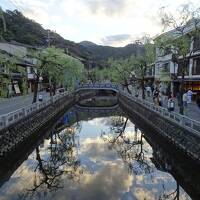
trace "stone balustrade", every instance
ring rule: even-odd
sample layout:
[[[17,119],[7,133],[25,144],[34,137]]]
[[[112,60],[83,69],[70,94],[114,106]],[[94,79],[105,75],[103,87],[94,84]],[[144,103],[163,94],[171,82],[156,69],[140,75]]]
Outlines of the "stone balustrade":
[[[45,99],[41,102],[37,102],[28,106],[24,107],[9,113],[2,115],[0,115],[0,130],[5,128],[16,122],[33,113],[40,110],[49,105],[52,103],[56,102],[59,99],[67,95],[69,93],[65,92],[64,92],[51,97]]]

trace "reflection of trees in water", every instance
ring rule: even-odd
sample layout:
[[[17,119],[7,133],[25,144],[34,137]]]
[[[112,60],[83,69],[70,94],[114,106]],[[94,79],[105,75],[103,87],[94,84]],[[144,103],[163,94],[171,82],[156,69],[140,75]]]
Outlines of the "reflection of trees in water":
[[[131,173],[138,174],[143,172],[146,173],[150,173],[152,172],[152,168],[150,164],[150,162],[145,155],[145,150],[143,147],[143,134],[139,132],[137,127],[135,127],[135,132],[133,133],[135,137],[131,137],[125,133],[125,130],[127,126],[128,120],[128,118],[126,118],[119,116],[121,117],[114,117],[112,121],[112,123],[110,123],[110,132],[112,132],[108,134],[104,132],[102,132],[101,136],[104,140],[105,141],[109,143],[109,148],[111,149],[115,149],[118,154],[123,160],[123,161],[128,167]]]
[[[33,183],[33,187],[26,190],[28,191],[19,198],[24,199],[29,197],[32,198],[35,196],[41,196],[42,192],[44,196],[49,192],[54,191],[60,188],[63,188],[63,183],[61,177],[63,175],[67,176],[67,178],[72,180],[79,181],[81,173],[83,173],[80,167],[80,162],[78,159],[78,152],[75,137],[77,137],[77,131],[80,131],[80,124],[78,123],[70,127],[67,127],[60,132],[54,133],[53,131],[50,137],[50,144],[48,148],[49,153],[48,157],[47,155],[41,156],[42,152],[41,153],[39,147],[36,148],[36,155],[37,165],[34,171]]]
[[[180,198],[180,186],[178,182],[176,182],[176,189],[174,191],[170,192],[166,192],[166,190],[164,184],[163,185],[163,190],[162,195],[159,196],[159,200],[179,200]]]
[[[148,174],[152,173],[154,167],[152,167],[150,159],[149,161],[146,155],[145,155],[147,152],[144,147],[144,134],[140,132],[136,126],[135,127],[135,131],[130,134],[135,134],[130,137],[130,135],[126,135],[125,129],[126,129],[128,121],[128,118],[120,117],[113,117],[111,122],[110,123],[110,132],[109,134],[104,132],[102,132],[101,137],[102,137],[104,141],[108,142],[109,146],[109,149],[114,149],[122,159],[126,166],[128,166],[129,172],[134,174],[135,175],[143,173]],[[159,200],[179,200],[180,194],[180,190],[178,181],[176,187],[173,191],[170,192],[166,189],[164,183],[162,186],[162,193],[159,197]]]

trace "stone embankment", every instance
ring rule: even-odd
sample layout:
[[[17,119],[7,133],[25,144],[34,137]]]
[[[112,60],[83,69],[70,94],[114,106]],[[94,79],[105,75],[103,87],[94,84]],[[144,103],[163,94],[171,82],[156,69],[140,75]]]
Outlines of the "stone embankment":
[[[65,110],[75,103],[75,98],[74,94],[69,94],[59,99],[55,102],[30,115],[0,131],[0,159],[6,156],[10,153],[15,151],[18,147],[23,145],[25,143],[29,142],[30,136],[36,135],[37,137],[37,132],[45,126],[49,126],[48,122],[56,117],[61,111]]]
[[[142,129],[142,127],[146,129],[146,130],[153,131],[155,135],[156,134],[161,135],[173,144],[179,149],[184,152],[190,157],[194,160],[199,162],[200,164],[200,137],[196,134],[195,134],[175,123],[161,116],[157,113],[149,109],[145,106],[129,98],[122,94],[120,94],[119,97],[119,101],[120,105],[128,114],[128,115],[133,117],[137,125],[138,122],[138,126]]]

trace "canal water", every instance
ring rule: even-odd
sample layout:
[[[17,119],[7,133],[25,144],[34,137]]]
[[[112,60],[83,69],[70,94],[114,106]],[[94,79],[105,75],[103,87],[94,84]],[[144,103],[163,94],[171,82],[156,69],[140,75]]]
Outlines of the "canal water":
[[[178,199],[182,200],[197,199],[199,193],[194,190],[190,184],[187,175],[183,175],[187,181],[183,180],[180,174],[176,169],[184,173],[183,164],[177,160],[174,166],[174,161],[166,154],[162,151],[162,146],[150,144],[148,138],[121,109],[115,105],[114,107],[106,108],[91,108],[76,106],[67,111],[54,125],[46,138],[42,140],[35,146],[33,151],[28,156],[1,185],[0,192],[0,200],[7,200],[39,199],[46,200],[65,200],[69,199],[76,200],[151,200]]]

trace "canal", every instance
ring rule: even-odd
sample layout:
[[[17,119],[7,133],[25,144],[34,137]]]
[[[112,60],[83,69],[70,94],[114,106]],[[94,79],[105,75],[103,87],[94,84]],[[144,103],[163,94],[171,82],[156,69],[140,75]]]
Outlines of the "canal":
[[[200,199],[200,181],[199,169],[197,165],[172,148],[160,138],[154,137],[153,133],[141,131],[144,127],[138,127],[131,118],[116,103],[107,107],[88,107],[95,99],[89,99],[84,106],[82,104],[76,105],[70,109],[43,134],[45,137],[39,139],[35,145],[30,147],[30,150],[22,149],[21,152],[25,156],[4,173],[0,177],[0,200],[42,199],[55,200],[55,199],[90,200],[115,200],[119,199],[126,200],[151,200],[178,199],[183,200],[196,199]]]

